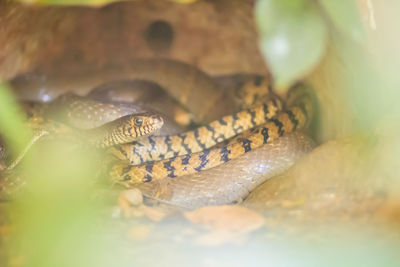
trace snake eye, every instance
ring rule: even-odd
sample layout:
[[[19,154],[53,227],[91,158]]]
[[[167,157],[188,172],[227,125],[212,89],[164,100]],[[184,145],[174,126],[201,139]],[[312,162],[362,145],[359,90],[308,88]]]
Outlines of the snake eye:
[[[144,121],[140,118],[136,118],[135,120],[135,124],[138,126],[141,126],[143,122]]]

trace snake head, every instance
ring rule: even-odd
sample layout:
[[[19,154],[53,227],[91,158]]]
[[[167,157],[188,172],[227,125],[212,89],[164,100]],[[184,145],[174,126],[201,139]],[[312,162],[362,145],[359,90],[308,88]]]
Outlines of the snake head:
[[[96,146],[103,148],[126,143],[132,142],[143,136],[151,135],[162,127],[164,122],[163,118],[159,115],[152,113],[142,113],[138,114],[133,114],[124,116],[96,128],[87,130],[85,131],[87,140]]]
[[[126,120],[121,126],[121,132],[128,138],[134,140],[143,136],[149,135],[155,132],[160,129],[163,125],[164,121],[160,115],[148,113],[142,113],[136,114],[126,116]]]

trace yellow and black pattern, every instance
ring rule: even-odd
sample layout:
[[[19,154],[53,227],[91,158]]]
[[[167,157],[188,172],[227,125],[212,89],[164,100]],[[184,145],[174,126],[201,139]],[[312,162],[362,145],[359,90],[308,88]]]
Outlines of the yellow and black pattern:
[[[237,99],[238,105],[240,109],[244,109],[253,106],[265,103],[268,99],[273,93],[272,87],[272,83],[268,77],[261,75],[250,75],[247,77],[243,78],[243,80],[239,82],[235,90],[235,95]]]
[[[239,112],[233,115],[227,116],[203,126],[197,128],[177,135],[161,136],[150,136],[131,143],[109,148],[111,153],[120,159],[128,159],[131,165],[138,165],[146,162],[166,159],[182,155],[196,153],[207,149],[234,136],[254,127],[263,124],[269,119],[273,118],[282,108],[282,104],[278,97],[272,95],[269,101],[256,107]]]
[[[156,162],[149,162],[138,166],[134,166],[128,163],[118,163],[112,166],[110,174],[112,179],[117,182],[126,183],[126,182],[134,184],[139,183],[162,179],[168,177],[172,178],[191,174],[215,167],[228,161],[238,157],[248,152],[282,136],[283,134],[291,132],[306,126],[310,120],[312,115],[312,100],[310,94],[301,94],[299,99],[296,99],[296,105],[284,111],[279,112],[277,116],[271,119],[268,119],[266,123],[251,130],[230,141],[228,144],[220,148],[205,149],[201,152],[197,153],[174,157]],[[294,88],[293,90],[302,90],[302,88]]]

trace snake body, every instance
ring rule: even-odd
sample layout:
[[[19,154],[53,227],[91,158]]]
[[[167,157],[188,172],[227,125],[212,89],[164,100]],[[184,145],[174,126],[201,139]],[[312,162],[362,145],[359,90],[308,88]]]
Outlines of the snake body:
[[[107,103],[117,103],[122,106],[131,108],[134,107],[142,112],[145,111],[154,111],[163,114],[165,121],[163,128],[163,132],[170,131],[165,127],[173,122],[176,123],[183,128],[195,124],[195,120],[192,114],[180,103],[174,99],[155,82],[142,80],[123,80],[121,81],[112,81],[101,85],[93,89],[87,96],[87,98]],[[174,133],[182,132],[182,128]],[[133,112],[130,113],[135,113],[139,111]]]
[[[223,205],[239,201],[246,198],[255,188],[267,180],[281,173],[290,167],[297,161],[312,150],[315,144],[311,139],[301,132],[296,131],[283,136],[271,142],[217,167],[193,174],[160,181],[155,181],[136,185],[146,197],[187,209],[194,209],[205,206],[212,205]]]
[[[128,162],[120,162],[114,165],[110,171],[110,175],[115,182],[135,184],[149,181],[162,179],[167,177],[171,178],[191,174],[212,168],[227,162],[274,140],[280,137],[284,134],[300,129],[307,125],[312,116],[313,108],[312,97],[304,86],[300,85],[295,87],[291,90],[292,99],[296,100],[292,104],[293,106],[283,111],[279,112],[275,118],[269,119],[266,123],[251,130],[230,141],[227,145],[210,149],[205,149],[198,153],[188,154],[154,162],[150,162],[137,166],[132,165]]]
[[[158,136],[149,136],[134,142],[120,145],[115,147],[111,147],[109,151],[118,158],[122,160],[128,159],[131,165],[138,165],[146,162],[166,159],[182,155],[196,153],[210,148],[215,145],[256,126],[260,125],[273,118],[282,108],[282,102],[275,96],[271,96],[271,99],[259,106],[241,111],[233,115],[225,116],[218,120],[214,121],[190,131],[184,132],[176,135]]]
[[[185,103],[190,112],[195,116],[196,121],[210,121],[224,115],[231,114],[235,111],[234,99],[230,93],[226,91],[208,75],[194,66],[179,61],[168,59],[145,59],[137,58],[127,65],[123,66],[106,66],[101,68],[101,70],[93,70],[76,74],[53,75],[52,77],[43,77],[40,75],[29,75],[18,77],[10,82],[18,95],[25,95],[28,100],[36,100],[39,95],[46,95],[45,100],[53,99],[60,95],[70,92],[77,92],[80,94],[85,95],[93,88],[110,81],[123,80],[132,80],[136,79],[141,80],[152,81],[158,84],[174,98],[181,103]],[[27,92],[27,88],[31,89]]]
[[[40,74],[27,74],[19,76],[12,80],[11,84],[17,94],[23,99],[33,101],[48,101],[53,100],[58,96],[71,92],[81,95],[86,95],[94,88],[113,81],[132,80],[150,81],[158,85],[176,100],[184,105],[193,116],[194,120],[199,123],[211,121],[238,111],[250,103],[254,104],[254,99],[265,93],[265,88],[271,87],[269,78],[259,75],[247,74],[235,75],[229,78],[221,77],[215,79],[192,65],[170,59],[145,59],[137,58],[128,65],[122,66],[106,66],[88,71],[80,71],[76,74],[56,74],[48,77]],[[145,91],[153,90],[147,83]]]

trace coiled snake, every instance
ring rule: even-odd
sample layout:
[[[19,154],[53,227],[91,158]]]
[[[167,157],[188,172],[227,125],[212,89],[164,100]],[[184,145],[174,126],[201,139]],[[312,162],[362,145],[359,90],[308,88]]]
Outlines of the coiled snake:
[[[149,136],[148,144],[153,145],[154,149],[147,149],[146,154],[153,159],[172,157],[155,162],[153,161],[137,166],[130,163],[117,163],[112,169],[110,175],[118,181],[128,181],[134,184],[167,177],[171,178],[191,174],[215,167],[223,163],[227,162],[276,139],[287,133],[300,129],[307,125],[312,115],[312,100],[310,95],[301,84],[291,89],[288,100],[290,108],[277,113],[278,107],[273,100],[269,103],[272,107],[263,104],[262,108],[246,110],[232,116],[228,116],[187,133],[181,134],[176,137],[162,137],[157,139],[163,140],[166,153],[152,156],[150,151],[158,149],[157,143]],[[244,133],[220,148],[207,149],[212,146],[235,135],[241,131],[250,129],[255,126],[259,126]],[[140,161],[144,161],[141,151],[133,147],[133,155],[139,157]],[[167,145],[167,140],[177,140],[177,149]],[[237,123],[243,121],[239,118],[245,117],[244,113],[248,115],[247,124]],[[231,129],[225,134],[219,133],[226,125]],[[190,146],[185,142],[185,138],[189,139],[194,145]],[[146,143],[136,143],[136,145],[145,147]],[[128,158],[126,153],[124,158]]]
[[[287,101],[287,108],[283,109],[281,101],[268,90],[269,99],[257,106],[222,118],[190,131],[176,135],[158,136],[150,136],[137,140],[133,139],[152,133],[162,126],[162,120],[159,116],[145,114],[133,115],[127,115],[101,126],[84,131],[84,136],[93,144],[99,147],[110,147],[109,152],[116,160],[110,170],[110,175],[113,182],[122,183],[129,186],[134,185],[142,186],[143,190],[148,192],[148,188],[140,184],[154,180],[162,180],[167,177],[173,178],[179,176],[195,176],[209,169],[214,170],[216,166],[230,161],[234,162],[244,154],[251,153],[259,147],[265,144],[272,146],[286,139],[288,144],[297,139],[303,141],[303,152],[310,149],[312,142],[297,134],[291,137],[279,138],[284,135],[307,126],[312,116],[313,110],[311,97],[308,90],[301,85],[292,88]],[[95,108],[99,110],[107,110],[111,107],[114,113],[119,114],[110,103],[106,108]],[[235,136],[237,136],[224,145],[217,145]],[[76,98],[71,103],[75,103],[80,100]],[[104,119],[104,114],[96,118]],[[94,107],[92,102],[87,108]],[[294,158],[301,154],[296,152]],[[81,114],[86,109],[80,109]],[[273,141],[280,138],[279,142]],[[204,204],[214,203],[211,201]],[[184,206],[191,206],[180,203]]]

